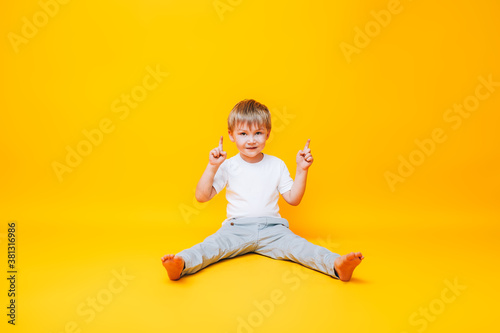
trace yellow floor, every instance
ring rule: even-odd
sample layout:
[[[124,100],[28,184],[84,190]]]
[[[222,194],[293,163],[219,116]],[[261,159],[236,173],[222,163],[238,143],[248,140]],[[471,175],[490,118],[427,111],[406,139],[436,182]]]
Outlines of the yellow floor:
[[[458,226],[469,220],[469,227],[434,228],[427,226],[412,230],[404,221],[412,221],[423,216],[389,216],[401,220],[401,227],[356,230],[356,218],[345,218],[330,229],[309,228],[293,218],[289,219],[293,231],[340,254],[356,249],[362,251],[366,258],[356,271],[351,282],[344,283],[290,262],[278,261],[254,254],[223,261],[176,282],[169,281],[159,259],[164,253],[177,252],[198,242],[217,229],[220,222],[208,213],[187,223],[162,221],[151,212],[143,220],[131,223],[134,216],[121,216],[123,227],[108,228],[103,215],[86,224],[78,216],[64,221],[54,220],[36,224],[34,220],[18,221],[18,305],[16,326],[6,325],[10,332],[174,332],[305,332],[439,332],[496,331],[499,327],[496,315],[498,292],[498,228],[481,228],[478,215],[456,217]],[[363,213],[372,216],[373,224],[388,218],[386,211]],[[490,220],[482,225],[494,225]],[[428,221],[437,216],[428,216]]]

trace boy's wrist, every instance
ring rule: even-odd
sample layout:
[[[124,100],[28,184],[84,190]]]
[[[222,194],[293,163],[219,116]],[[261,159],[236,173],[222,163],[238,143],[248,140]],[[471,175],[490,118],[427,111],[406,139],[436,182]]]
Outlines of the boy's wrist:
[[[217,171],[220,165],[215,165],[208,163],[207,168],[208,170],[213,172],[215,174]]]
[[[308,169],[303,169],[299,167],[297,167],[296,172],[298,174],[306,174],[308,173]]]

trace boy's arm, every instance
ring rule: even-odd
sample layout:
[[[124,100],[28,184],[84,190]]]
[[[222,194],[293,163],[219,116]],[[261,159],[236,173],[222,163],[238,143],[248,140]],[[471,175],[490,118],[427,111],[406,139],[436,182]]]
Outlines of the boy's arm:
[[[213,185],[214,178],[217,171],[221,164],[223,163],[227,156],[227,153],[223,151],[223,138],[221,135],[220,141],[218,147],[211,150],[209,157],[209,162],[204,172],[197,185],[195,195],[196,200],[200,202],[205,202],[211,200],[217,193]]]
[[[313,162],[313,158],[309,147],[310,139],[308,139],[304,149],[299,151],[296,158],[297,164],[296,176],[293,184],[291,190],[281,194],[285,201],[291,205],[295,206],[300,203],[305,192],[306,185],[307,179],[308,169]]]
[[[296,206],[300,203],[305,192],[308,170],[302,170],[302,171],[297,168],[296,176],[293,184],[291,190],[281,194],[285,201],[291,205]]]
[[[208,164],[206,168],[197,185],[195,195],[197,201],[201,202],[205,202],[211,200],[217,193],[213,185],[213,181],[218,168]]]

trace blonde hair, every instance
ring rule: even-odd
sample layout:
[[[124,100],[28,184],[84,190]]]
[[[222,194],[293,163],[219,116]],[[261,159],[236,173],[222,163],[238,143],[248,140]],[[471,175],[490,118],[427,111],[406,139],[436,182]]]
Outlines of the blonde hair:
[[[271,129],[271,115],[269,109],[264,105],[252,99],[245,99],[236,104],[231,111],[228,117],[228,129],[232,132],[237,124],[244,123],[251,127],[264,125],[269,132]]]

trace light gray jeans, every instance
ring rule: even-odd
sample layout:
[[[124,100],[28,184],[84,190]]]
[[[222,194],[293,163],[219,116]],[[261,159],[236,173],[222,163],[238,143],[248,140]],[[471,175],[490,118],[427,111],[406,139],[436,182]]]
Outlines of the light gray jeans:
[[[226,258],[231,258],[251,252],[263,255],[274,259],[289,260],[338,279],[334,266],[334,261],[339,255],[323,247],[316,245],[297,235],[292,232],[286,219],[273,217],[249,217],[247,218],[235,218],[224,221],[221,228],[215,233],[209,236],[202,242],[176,254],[182,257],[185,263],[185,267],[180,276],[193,274],[211,264]]]

